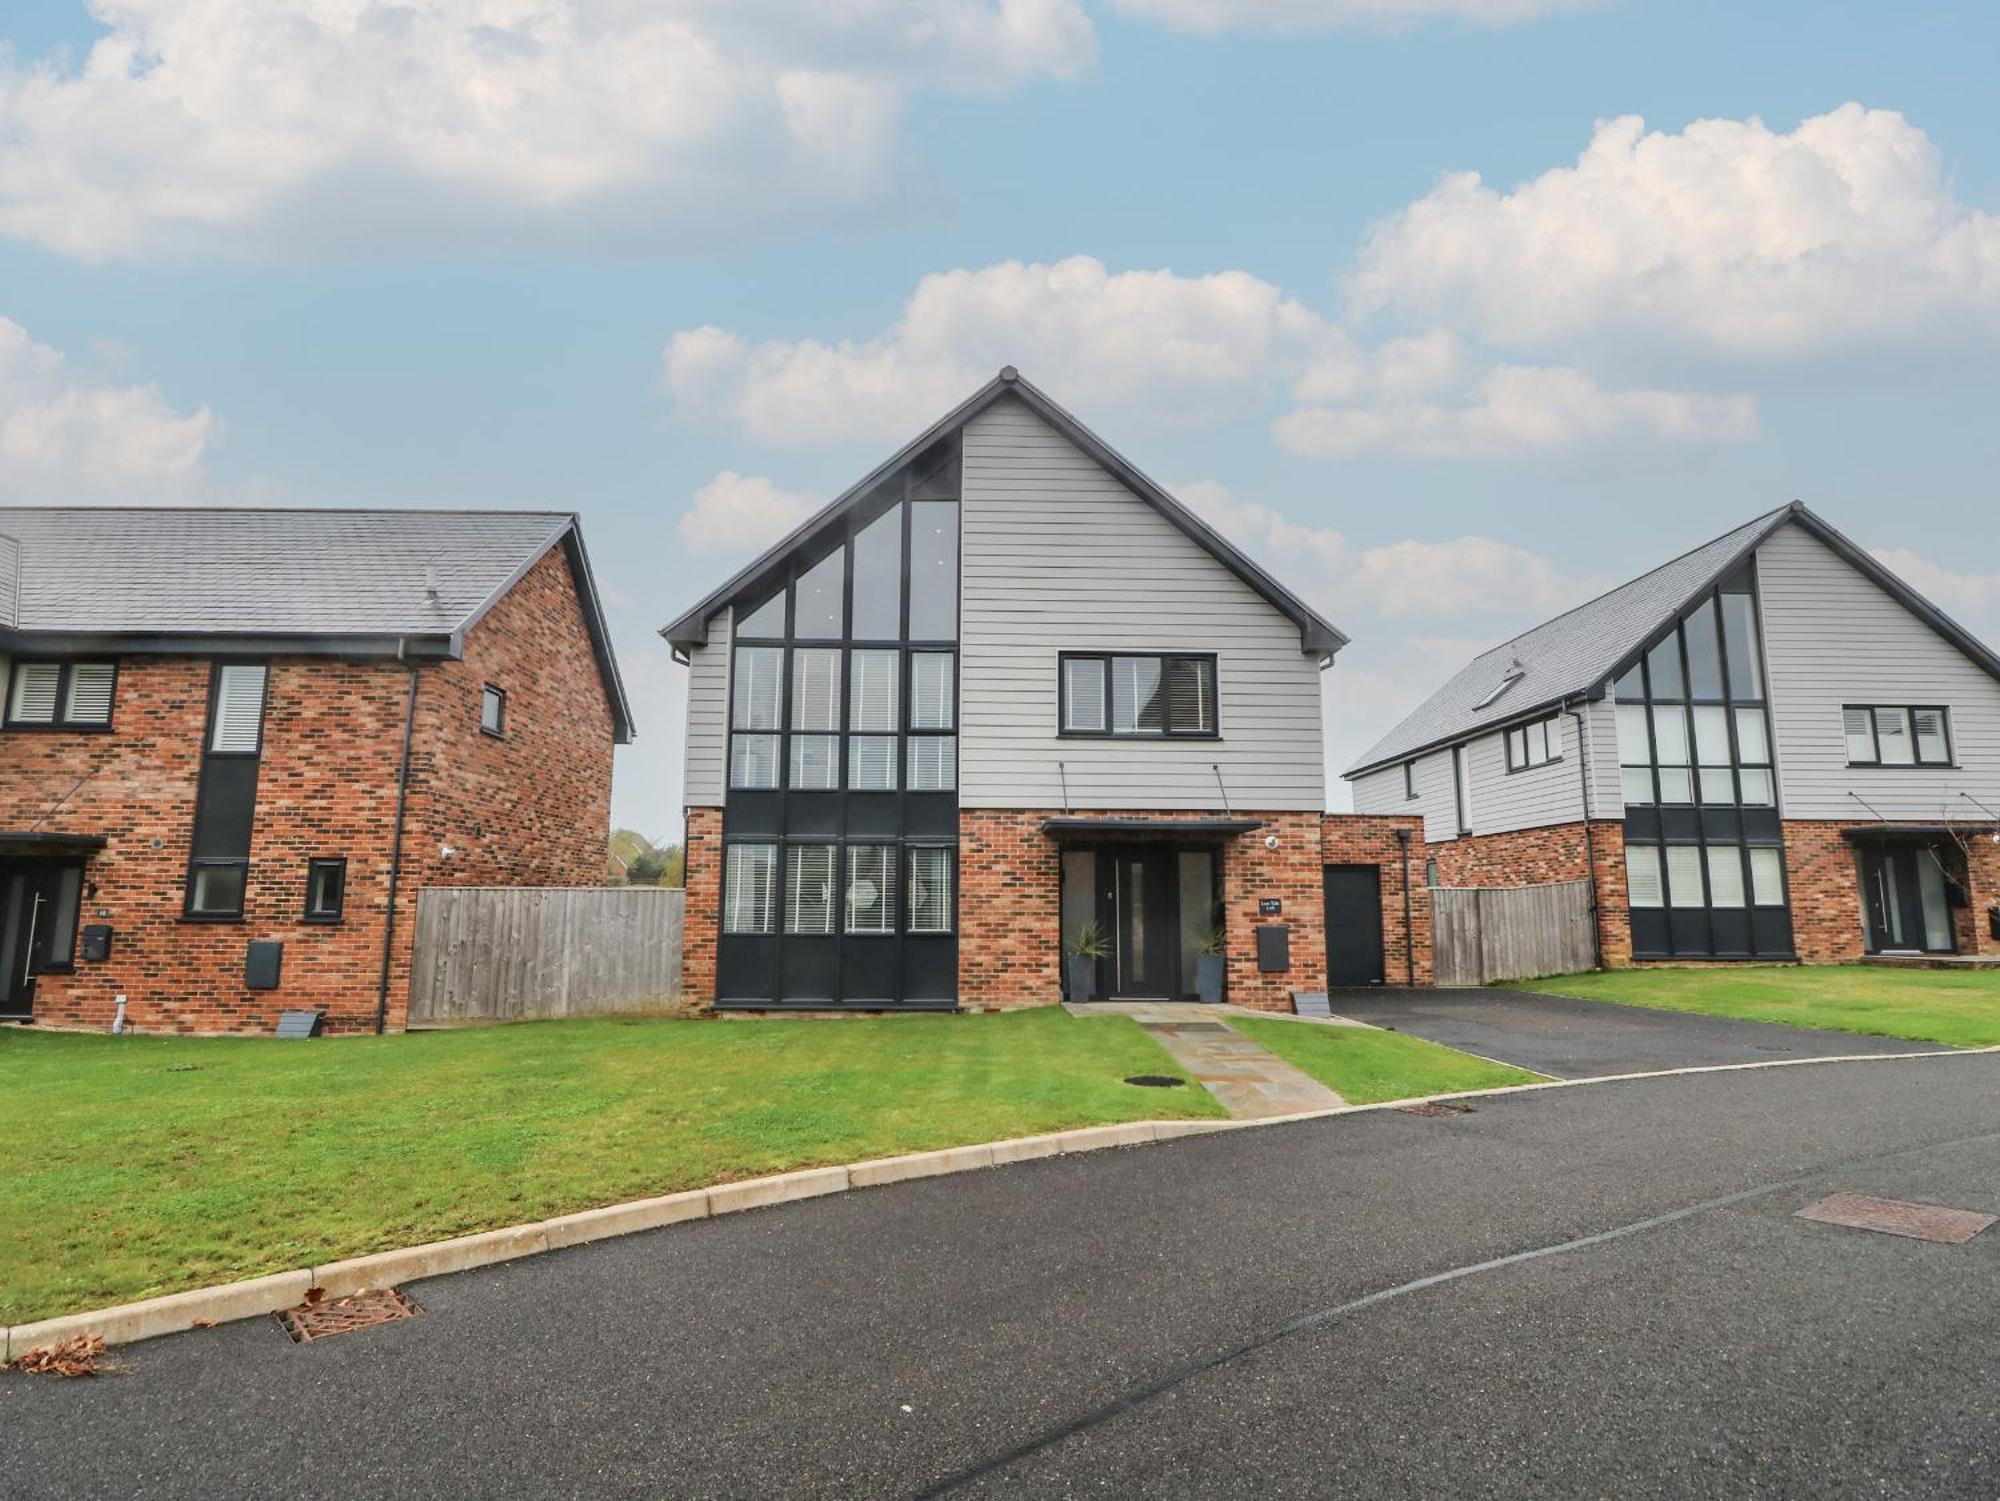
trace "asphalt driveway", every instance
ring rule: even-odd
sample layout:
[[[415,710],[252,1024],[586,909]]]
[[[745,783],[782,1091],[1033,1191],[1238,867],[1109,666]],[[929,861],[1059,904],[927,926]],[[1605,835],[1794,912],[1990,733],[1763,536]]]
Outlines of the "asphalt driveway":
[[[1500,989],[1383,990],[1354,989],[1335,991],[1330,999],[1335,1013],[1560,1078],[1585,1078],[1686,1067],[1796,1059],[1935,1051],[1938,1045]]]
[[[1990,1337],[2000,1279],[2000,1228],[1949,1246],[1808,1222],[1794,1211],[1843,1189],[1999,1213],[2000,1056],[1972,1054],[1588,1085],[1481,1099],[1472,1114],[1363,1113],[893,1186],[663,1230],[413,1285],[420,1317],[295,1348],[266,1320],[180,1335],[123,1350],[124,1371],[89,1383],[0,1375],[0,1494],[64,1497],[886,1496],[1181,1497],[1991,1496],[2000,1491],[2000,1345]]]

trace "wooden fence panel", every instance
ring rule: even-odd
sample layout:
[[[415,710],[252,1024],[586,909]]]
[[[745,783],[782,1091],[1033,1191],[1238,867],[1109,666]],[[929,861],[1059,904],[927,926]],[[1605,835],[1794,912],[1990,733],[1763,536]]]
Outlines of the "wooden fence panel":
[[[678,999],[685,893],[671,888],[533,888],[449,887],[424,889],[419,893],[414,939],[409,1026],[420,1027],[596,1014],[668,1006]]]
[[[1432,890],[1435,981],[1439,986],[1475,986],[1501,980],[1524,979],[1591,969],[1597,964],[1588,881],[1509,888],[1439,888]]]

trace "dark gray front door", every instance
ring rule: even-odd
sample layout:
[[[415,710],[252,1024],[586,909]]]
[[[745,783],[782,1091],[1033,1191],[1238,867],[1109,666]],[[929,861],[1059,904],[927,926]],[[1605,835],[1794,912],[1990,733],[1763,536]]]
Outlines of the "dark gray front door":
[[[1382,985],[1385,979],[1379,867],[1371,865],[1329,865],[1324,870],[1325,923],[1329,986]]]
[[[50,969],[68,970],[72,962],[81,872],[76,865],[39,860],[0,861],[0,1017],[20,1019],[32,1016],[36,975]]]

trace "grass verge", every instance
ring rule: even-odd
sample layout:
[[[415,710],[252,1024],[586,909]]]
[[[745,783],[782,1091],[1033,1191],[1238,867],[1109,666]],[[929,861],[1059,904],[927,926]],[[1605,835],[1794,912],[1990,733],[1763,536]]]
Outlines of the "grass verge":
[[[1285,1061],[1328,1086],[1351,1103],[1362,1104],[1442,1093],[1539,1082],[1542,1076],[1523,1069],[1487,1061],[1429,1041],[1389,1031],[1357,1027],[1313,1025],[1298,1022],[1231,1015],[1227,1022]]]
[[[0,1137],[9,1143],[9,1166],[0,1176],[0,1323],[15,1323],[767,1173],[1124,1120],[1224,1115],[1205,1089],[1135,1089],[1125,1075],[1186,1073],[1128,1017],[1075,1018],[1053,1007],[994,1015],[741,1022],[614,1018],[322,1042],[89,1036],[0,1031]]]
[[[1654,968],[1574,974],[1512,984],[1509,988],[1567,995],[1594,1000],[1967,1047],[2000,1044],[2000,971],[1941,971],[1851,965],[1753,968]]]

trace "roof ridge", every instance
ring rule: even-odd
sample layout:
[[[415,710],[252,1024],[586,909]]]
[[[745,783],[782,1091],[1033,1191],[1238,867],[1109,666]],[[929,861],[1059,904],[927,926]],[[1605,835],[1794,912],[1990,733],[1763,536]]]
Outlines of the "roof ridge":
[[[30,504],[0,503],[0,516],[23,513],[91,515],[96,514],[125,514],[194,513],[231,516],[282,515],[340,515],[522,517],[572,518],[578,514],[573,510],[550,508],[411,506],[242,506],[231,505],[110,503],[106,504]]]

